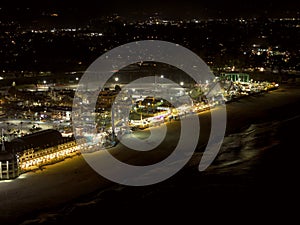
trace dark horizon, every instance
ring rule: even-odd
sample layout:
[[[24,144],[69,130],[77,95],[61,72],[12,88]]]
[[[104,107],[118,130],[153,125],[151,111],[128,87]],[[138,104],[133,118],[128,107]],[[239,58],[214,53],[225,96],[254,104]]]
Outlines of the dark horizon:
[[[77,21],[89,19],[108,15],[117,14],[130,20],[143,19],[153,15],[157,15],[163,18],[186,19],[196,18],[200,19],[213,18],[233,18],[242,17],[246,18],[253,17],[300,17],[300,3],[295,1],[288,0],[283,2],[265,1],[236,1],[238,0],[222,1],[215,0],[207,1],[188,0],[183,2],[173,2],[169,0],[164,1],[152,0],[151,2],[137,1],[124,1],[118,0],[106,1],[98,0],[100,1],[91,0],[76,2],[67,0],[63,1],[53,0],[49,0],[41,2],[36,0],[20,1],[5,1],[0,2],[0,18],[8,17],[22,19],[30,19],[38,17],[42,15],[57,14],[62,20],[67,19]]]

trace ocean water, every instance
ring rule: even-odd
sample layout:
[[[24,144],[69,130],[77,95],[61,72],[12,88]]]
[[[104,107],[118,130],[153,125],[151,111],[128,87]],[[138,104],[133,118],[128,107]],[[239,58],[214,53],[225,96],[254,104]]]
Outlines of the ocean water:
[[[252,124],[241,132],[231,134],[225,137],[219,153],[212,165],[205,171],[201,173],[197,170],[197,162],[202,153],[195,153],[195,160],[191,160],[190,165],[168,180],[155,185],[143,187],[129,187],[118,185],[89,195],[56,209],[33,216],[23,221],[21,225],[38,224],[102,224],[105,219],[116,221],[122,218],[123,222],[135,221],[136,214],[147,216],[144,220],[156,220],[152,215],[163,215],[174,219],[179,215],[194,217],[193,210],[197,209],[197,212],[224,212],[235,213],[245,210],[250,217],[249,205],[254,204],[253,210],[258,213],[270,208],[287,208],[287,202],[295,197],[300,189],[297,184],[299,168],[297,154],[300,138],[297,131],[300,124],[300,115],[296,113],[288,117],[262,123]],[[168,214],[166,209],[173,209],[174,214]],[[117,215],[112,218],[111,213]],[[228,208],[229,205],[235,205]]]

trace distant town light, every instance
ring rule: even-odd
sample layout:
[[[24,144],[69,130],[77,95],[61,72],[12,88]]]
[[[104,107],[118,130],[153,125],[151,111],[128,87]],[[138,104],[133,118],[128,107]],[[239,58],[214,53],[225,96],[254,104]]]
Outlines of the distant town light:
[[[180,84],[182,87],[184,84],[184,82],[181,81]]]
[[[115,81],[118,82],[119,80],[119,78],[117,77],[115,77]]]
[[[164,78],[164,75],[161,75],[160,78]]]
[[[80,80],[78,79],[80,78],[76,77],[76,81]]]
[[[42,82],[45,84],[48,82],[45,80]]]

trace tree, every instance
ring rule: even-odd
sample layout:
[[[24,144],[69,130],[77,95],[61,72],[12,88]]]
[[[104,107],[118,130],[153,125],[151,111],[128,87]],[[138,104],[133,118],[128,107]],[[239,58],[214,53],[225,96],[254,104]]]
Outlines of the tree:
[[[116,92],[120,92],[121,91],[121,87],[119,85],[115,85],[115,90]]]
[[[194,87],[189,93],[189,95],[193,100],[200,101],[202,100],[204,93],[201,88],[202,87]]]

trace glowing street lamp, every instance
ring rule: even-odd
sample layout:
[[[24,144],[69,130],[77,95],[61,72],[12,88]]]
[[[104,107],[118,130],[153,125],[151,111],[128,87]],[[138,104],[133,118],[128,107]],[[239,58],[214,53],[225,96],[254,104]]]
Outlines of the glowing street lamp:
[[[184,84],[184,82],[181,81],[180,84],[182,87]]]
[[[118,82],[119,80],[119,78],[117,77],[115,77],[115,81]]]

